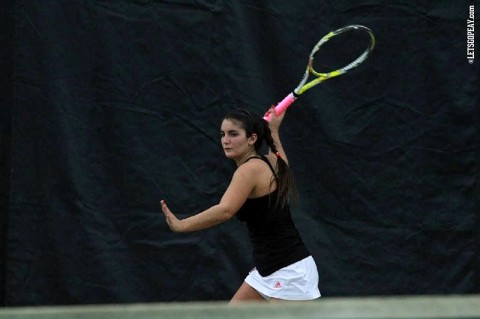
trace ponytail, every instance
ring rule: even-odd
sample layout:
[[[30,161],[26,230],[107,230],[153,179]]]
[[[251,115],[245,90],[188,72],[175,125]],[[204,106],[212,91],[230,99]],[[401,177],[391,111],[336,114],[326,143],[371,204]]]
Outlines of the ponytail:
[[[277,157],[277,161],[276,168],[277,173],[272,181],[275,181],[277,185],[277,191],[276,206],[283,207],[287,205],[290,202],[296,203],[298,200],[298,193],[296,187],[295,180],[292,172],[289,166],[281,156],[277,149],[271,134],[271,131],[267,121],[262,120],[263,124],[264,138],[271,152]]]

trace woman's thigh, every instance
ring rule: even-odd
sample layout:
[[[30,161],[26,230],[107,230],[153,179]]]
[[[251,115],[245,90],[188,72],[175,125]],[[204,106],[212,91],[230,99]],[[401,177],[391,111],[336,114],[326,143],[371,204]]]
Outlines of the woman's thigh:
[[[230,301],[230,303],[233,303],[245,301],[266,301],[262,295],[261,295],[253,288],[245,282],[242,283],[242,284]]]

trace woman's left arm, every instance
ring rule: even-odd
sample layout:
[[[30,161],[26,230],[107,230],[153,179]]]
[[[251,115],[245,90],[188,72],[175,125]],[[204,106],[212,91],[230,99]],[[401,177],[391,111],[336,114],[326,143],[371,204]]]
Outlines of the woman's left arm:
[[[249,163],[245,163],[236,170],[228,187],[218,204],[213,206],[208,209],[190,217],[180,220],[171,212],[164,200],[161,201],[161,207],[167,222],[171,230],[175,232],[193,232],[209,228],[225,222],[232,218],[242,206],[256,185],[255,179],[254,166]]]

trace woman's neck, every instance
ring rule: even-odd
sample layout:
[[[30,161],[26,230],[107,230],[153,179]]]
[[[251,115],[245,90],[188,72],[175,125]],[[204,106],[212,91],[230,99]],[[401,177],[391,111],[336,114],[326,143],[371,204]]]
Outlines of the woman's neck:
[[[256,149],[252,149],[250,152],[246,153],[243,157],[238,160],[236,160],[237,166],[238,167],[245,163],[249,158],[253,157],[258,156],[258,155],[255,150]]]

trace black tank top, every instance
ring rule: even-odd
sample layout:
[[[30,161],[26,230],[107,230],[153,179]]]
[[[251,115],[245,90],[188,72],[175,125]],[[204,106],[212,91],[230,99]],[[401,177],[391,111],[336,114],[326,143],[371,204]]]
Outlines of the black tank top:
[[[291,217],[289,206],[279,207],[275,205],[276,195],[277,189],[271,193],[258,198],[248,198],[244,204],[237,213],[236,216],[240,221],[246,222],[253,248],[253,255],[257,270],[263,276],[267,276],[280,269],[303,259],[310,255],[302,240],[298,231],[295,226]],[[273,174],[276,175],[275,171],[268,160],[264,155],[260,157],[254,157],[247,159],[257,158],[262,160],[268,164]]]

